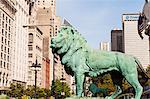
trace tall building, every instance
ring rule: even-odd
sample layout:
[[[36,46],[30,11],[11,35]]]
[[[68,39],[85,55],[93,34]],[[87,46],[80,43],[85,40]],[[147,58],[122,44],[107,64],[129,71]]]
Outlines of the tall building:
[[[138,32],[137,26],[139,15],[137,14],[132,13],[134,14],[123,14],[122,17],[123,30],[124,42],[124,52],[126,53],[134,56],[137,57],[142,64],[144,68],[149,65],[150,60],[149,51],[149,41],[147,36],[143,35],[144,36],[145,36],[143,40],[142,40],[138,34]]]
[[[35,72],[34,70],[35,68],[31,67],[31,65],[32,67],[34,62],[34,65],[37,59],[38,64],[42,64],[43,54],[42,50],[43,46],[43,34],[41,30],[36,26],[29,26],[29,30],[28,33],[29,31],[28,37],[29,35],[28,42],[28,72],[27,85],[34,85],[35,83]],[[38,71],[37,72],[37,86],[42,87],[42,73],[41,68],[36,68]]]
[[[111,51],[113,51],[124,52],[124,45],[123,34],[123,30],[115,29],[111,31]]]
[[[51,37],[57,35],[57,33],[61,24],[61,18],[58,16],[56,16],[56,0],[34,0],[34,3],[33,1],[31,5],[30,3],[30,10],[29,8],[30,16],[29,21],[31,25],[39,26],[37,27],[42,31],[43,35],[43,59],[41,71],[42,73],[42,82],[41,87],[46,87],[46,88],[50,87],[51,83],[54,78],[54,67],[56,67],[54,63],[53,62],[53,55],[51,49],[50,50]]]
[[[13,63],[12,72],[12,77],[13,75],[12,80],[15,84],[16,83],[26,84],[27,80],[27,74],[28,58],[28,28],[24,28],[23,26],[28,24],[29,8],[29,0],[16,0],[16,9],[17,11],[15,15],[15,35],[13,35],[14,39],[14,46],[15,46],[13,50],[14,51],[14,55],[12,65]]]
[[[28,36],[29,36],[28,41],[28,67],[27,72],[28,70],[27,75],[28,75],[27,80],[27,85],[34,85],[35,83],[35,73],[34,68],[31,68],[32,64],[36,62],[36,59],[38,64],[41,64],[41,69],[40,67],[38,71],[37,72],[37,86],[42,87],[43,83],[42,85],[43,77],[42,79],[43,74],[42,76],[43,70],[42,72],[43,64],[43,32],[39,25],[40,25],[42,24],[38,24],[37,17],[38,9],[36,8],[38,8],[36,4],[37,4],[36,0],[35,2],[31,1],[33,2],[30,2],[29,13],[29,17]]]
[[[110,51],[110,47],[109,42],[100,42],[100,50],[109,51]]]
[[[49,8],[43,7],[45,8],[41,7],[38,7],[37,10],[37,14],[36,18],[37,24],[38,24],[43,26],[39,26],[39,27],[43,33],[43,52],[42,50],[43,54],[43,58],[42,71],[42,87],[47,88],[51,87],[50,86],[50,63],[52,59],[50,57],[51,50],[50,49],[50,43],[51,35],[50,33],[51,29],[54,30],[53,28],[53,24],[50,24],[50,19],[52,15],[52,13],[50,7]]]
[[[15,15],[16,11],[15,4],[15,0],[14,2],[11,0],[0,0],[0,91],[4,90],[8,90],[7,89],[12,81],[12,76],[13,78],[12,73],[13,69],[12,69],[14,66],[14,58],[13,60],[14,56],[14,49],[15,45],[14,44],[14,40],[13,36],[15,35],[14,28],[15,30]]]

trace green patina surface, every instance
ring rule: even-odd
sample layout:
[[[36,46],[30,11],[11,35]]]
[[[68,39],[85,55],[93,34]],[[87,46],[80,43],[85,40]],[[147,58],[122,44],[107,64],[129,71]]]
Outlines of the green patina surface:
[[[57,36],[53,37],[51,41],[51,47],[54,54],[58,54],[60,56],[62,64],[66,67],[64,68],[69,68],[69,70],[72,70],[75,77],[76,85],[76,93],[79,97],[83,96],[83,86],[84,80],[86,76],[96,77],[101,74],[106,72],[110,72],[114,84],[116,88],[116,91],[110,96],[106,98],[108,99],[113,99],[117,96],[122,92],[121,87],[121,85],[123,77],[134,87],[136,93],[135,95],[135,99],[140,99],[143,89],[138,80],[137,65],[141,63],[135,58],[135,57],[121,53],[117,52],[113,52],[103,51],[93,49],[88,45],[86,40],[82,37],[80,33],[79,33],[72,27],[66,26],[62,26]]]

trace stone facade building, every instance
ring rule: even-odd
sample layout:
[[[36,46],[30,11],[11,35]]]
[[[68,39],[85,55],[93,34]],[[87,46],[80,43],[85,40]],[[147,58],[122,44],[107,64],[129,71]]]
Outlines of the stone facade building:
[[[14,40],[13,36],[15,35],[15,30],[14,32],[15,26],[15,12],[16,14],[15,2],[14,2],[10,0],[0,0],[0,91],[7,90],[7,89],[10,85],[10,84],[12,81],[12,76],[13,78],[12,72],[13,72],[12,68],[14,67],[13,61],[14,63],[13,57],[14,59],[14,49],[15,45],[14,44]]]

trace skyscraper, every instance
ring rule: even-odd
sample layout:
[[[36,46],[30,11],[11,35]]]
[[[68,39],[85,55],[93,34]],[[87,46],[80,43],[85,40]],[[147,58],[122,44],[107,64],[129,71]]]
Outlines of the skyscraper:
[[[56,36],[58,31],[61,24],[61,18],[58,16],[56,16],[56,1],[54,0],[35,0],[30,6],[30,17],[29,21],[31,25],[37,25],[40,30],[42,31],[43,35],[43,51],[42,49],[43,55],[42,70],[42,80],[43,78],[42,86],[50,86],[50,81],[51,83],[54,78],[54,69],[53,56],[52,52],[50,48],[51,38],[52,36]]]
[[[100,42],[100,50],[109,51],[110,51],[110,47],[109,42]]]
[[[15,12],[16,14],[15,2],[8,0],[0,0],[0,87],[1,87],[0,91],[5,90],[7,89],[12,81],[13,74],[12,76],[13,69],[12,69],[14,66],[14,49],[15,45],[14,44],[14,40],[13,36],[15,35],[15,30],[14,32],[15,26]]]
[[[17,11],[15,15],[15,27],[14,32],[15,30],[15,35],[13,35],[14,41],[14,46],[15,46],[13,50],[14,54],[13,60],[12,63],[13,64],[12,71],[12,80],[15,84],[16,83],[26,84],[27,80],[27,73],[28,57],[28,32],[27,34],[28,29],[27,28],[23,28],[23,26],[28,24],[29,8],[29,0],[16,0],[16,9]]]
[[[125,52],[124,51],[124,43],[123,34],[123,30],[117,29],[115,29],[111,31],[111,51]]]
[[[138,58],[142,64],[144,68],[145,67],[148,66],[150,61],[149,60],[150,56],[149,55],[149,46],[148,37],[144,35],[142,36],[145,36],[143,40],[142,40],[138,34],[137,24],[138,22],[139,14],[133,13],[131,14],[123,14],[122,17],[123,30],[124,46],[124,52],[128,54],[132,55]]]

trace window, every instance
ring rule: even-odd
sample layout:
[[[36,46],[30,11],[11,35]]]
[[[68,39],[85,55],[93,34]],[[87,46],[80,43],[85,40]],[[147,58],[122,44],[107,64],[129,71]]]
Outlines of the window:
[[[8,80],[6,80],[6,87],[8,83]]]
[[[9,56],[7,56],[7,60],[9,63]]]
[[[5,38],[5,45],[7,45],[7,40]]]
[[[8,39],[10,39],[10,33],[8,36]]]
[[[7,31],[5,31],[5,36],[7,39]]]
[[[7,63],[7,68],[9,71],[9,63]]]
[[[9,27],[9,33],[10,31],[10,25]]]
[[[29,76],[28,75],[28,79],[31,79],[33,77]]]
[[[4,29],[4,21],[2,21],[2,26]]]
[[[28,61],[29,64],[32,64],[32,61]]]
[[[3,20],[5,19],[4,16],[5,17],[3,13]]]
[[[6,53],[6,48],[5,46],[4,52]]]
[[[29,45],[28,48],[29,51],[32,51],[33,50],[33,46],[31,45]]]
[[[29,43],[33,43],[33,34],[31,32],[29,35]]]
[[[8,55],[10,52],[9,47],[8,49]]]
[[[9,25],[11,25],[11,20],[9,18]]]
[[[8,41],[8,46],[10,46],[10,41]]]
[[[1,45],[1,51],[3,51],[3,45]]]
[[[2,69],[2,61],[0,61],[0,66]]]
[[[8,21],[8,17],[6,15],[6,23]]]
[[[3,53],[1,53],[1,59],[3,59]]]
[[[32,65],[32,61],[28,61],[30,67]]]
[[[1,40],[2,38],[2,43],[4,43],[4,38],[2,36]]]
[[[28,75],[29,73],[31,76],[32,72],[33,71],[28,71]]]
[[[2,35],[4,35],[4,29],[2,29]]]
[[[4,54],[4,60],[6,60],[6,54]]]
[[[38,0],[38,5],[40,5],[40,1]]]
[[[33,54],[32,56],[32,53],[29,53],[28,56],[30,58],[32,58]]]
[[[4,68],[6,68],[6,63],[4,61]]]
[[[7,31],[7,23],[5,28],[6,28]]]

